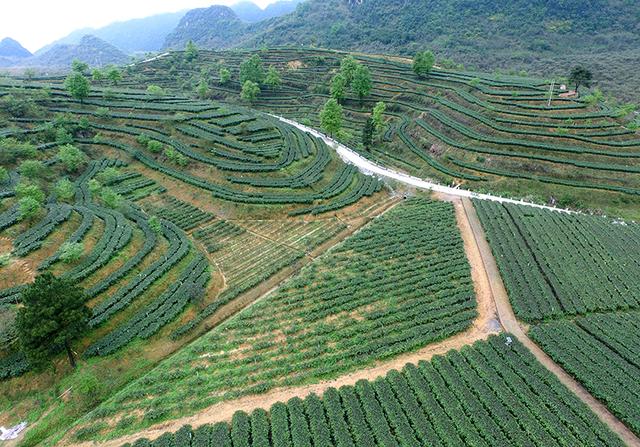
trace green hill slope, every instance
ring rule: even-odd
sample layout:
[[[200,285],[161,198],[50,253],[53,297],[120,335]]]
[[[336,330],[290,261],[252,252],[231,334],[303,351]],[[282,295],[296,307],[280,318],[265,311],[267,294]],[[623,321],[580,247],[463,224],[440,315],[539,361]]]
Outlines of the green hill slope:
[[[411,54],[421,47],[431,48],[442,57],[451,58],[470,67],[485,70],[506,69],[525,70],[537,74],[565,74],[573,64],[582,63],[592,68],[601,87],[623,99],[637,101],[640,81],[630,75],[640,62],[640,3],[628,0],[605,0],[549,2],[541,0],[518,0],[507,2],[492,0],[471,1],[465,0],[438,0],[418,1],[396,0],[364,0],[360,2],[345,0],[308,0],[290,14],[241,28],[237,26],[231,36],[224,27],[211,26],[194,29],[184,36],[185,43],[190,38],[208,48],[251,47],[286,45],[310,45],[336,49]],[[211,39],[212,33],[225,39]]]

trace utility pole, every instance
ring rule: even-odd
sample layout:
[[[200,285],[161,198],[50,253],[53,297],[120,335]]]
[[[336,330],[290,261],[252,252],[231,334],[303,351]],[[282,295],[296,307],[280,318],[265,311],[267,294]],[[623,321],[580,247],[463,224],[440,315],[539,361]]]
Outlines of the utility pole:
[[[551,103],[553,92],[555,85],[555,80],[553,80],[551,85],[550,87],[548,103],[548,107],[552,106],[551,105]]]

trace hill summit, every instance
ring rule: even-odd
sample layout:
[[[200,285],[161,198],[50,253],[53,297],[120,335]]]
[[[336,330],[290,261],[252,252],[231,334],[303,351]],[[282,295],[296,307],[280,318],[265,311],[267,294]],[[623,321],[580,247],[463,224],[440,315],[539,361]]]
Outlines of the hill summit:
[[[78,44],[59,44],[54,46],[46,52],[30,60],[27,65],[41,67],[68,67],[74,59],[78,59],[92,66],[98,67],[110,64],[121,64],[128,61],[128,56],[112,45],[103,40],[91,35],[84,35]]]
[[[0,41],[0,57],[15,58],[26,58],[31,56],[32,54],[26,49],[17,41],[11,38],[7,37]]]

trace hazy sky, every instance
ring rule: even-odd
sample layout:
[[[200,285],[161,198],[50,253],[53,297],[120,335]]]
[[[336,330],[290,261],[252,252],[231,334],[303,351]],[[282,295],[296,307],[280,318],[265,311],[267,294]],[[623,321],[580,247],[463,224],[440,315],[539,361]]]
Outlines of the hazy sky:
[[[150,15],[167,12],[176,12],[181,10],[220,4],[231,5],[241,0],[11,0],[2,2],[0,18],[0,40],[5,37],[10,37],[19,41],[24,47],[33,52],[45,45],[68,34],[73,30],[86,27],[100,27],[116,21],[145,17]],[[253,0],[257,5],[264,7],[276,0]]]

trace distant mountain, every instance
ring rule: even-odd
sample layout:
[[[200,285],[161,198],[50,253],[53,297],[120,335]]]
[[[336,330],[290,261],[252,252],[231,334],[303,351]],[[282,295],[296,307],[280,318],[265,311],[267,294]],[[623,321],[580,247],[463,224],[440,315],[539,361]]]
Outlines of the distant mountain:
[[[101,39],[90,35],[86,35],[81,38],[79,44],[61,44],[55,45],[45,52],[32,58],[25,60],[24,65],[35,67],[62,68],[69,67],[71,63],[75,58],[88,64],[92,67],[98,67],[110,64],[122,64],[128,61],[129,57],[117,48]]]
[[[246,22],[253,23],[284,15],[293,12],[298,4],[305,0],[284,0],[269,4],[264,10],[250,1],[244,1],[231,6],[230,7],[240,19]]]
[[[262,9],[250,1],[241,2],[229,7],[216,5],[206,8],[193,9],[186,13],[176,28],[167,36],[164,47],[166,49],[182,49],[189,40],[193,40],[197,45],[208,48],[226,48],[236,45],[248,36],[252,36],[254,31],[250,29],[250,24],[260,24],[271,19],[291,13],[303,0],[286,0],[273,3]]]
[[[640,63],[640,0],[564,0],[560,2],[540,0],[308,0],[303,2],[291,13],[241,26],[238,16],[208,21],[204,10],[194,10],[190,21],[185,17],[177,29],[180,38],[166,41],[170,48],[181,48],[190,38],[203,47],[222,48],[294,45],[308,45],[329,48],[410,55],[423,48],[433,49],[440,60],[447,58],[479,70],[525,70],[532,74],[563,76],[575,65],[582,64],[592,69],[599,86],[623,99],[640,101],[640,79],[637,75],[637,68]]]
[[[245,34],[247,25],[236,14],[230,7],[216,5],[206,8],[199,8],[188,11],[180,21],[177,27],[167,37],[163,48],[170,49],[182,49],[190,39],[198,45],[207,48],[225,48],[238,42]]]
[[[7,58],[14,58],[18,59],[25,58],[32,56],[31,52],[26,49],[17,41],[13,39],[7,37],[0,41],[0,57]]]
[[[37,51],[36,55],[44,54],[56,44],[78,44],[83,36],[92,35],[109,43],[125,53],[130,54],[157,51],[161,49],[168,34],[176,27],[186,11],[155,15],[144,18],[118,22],[97,29],[91,28],[86,28],[74,31],[65,37],[46,46]]]

